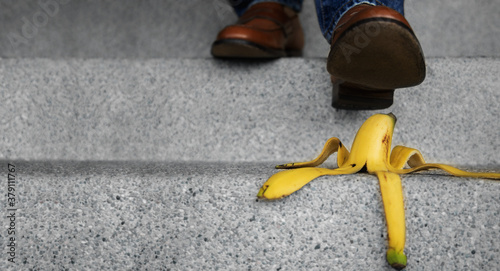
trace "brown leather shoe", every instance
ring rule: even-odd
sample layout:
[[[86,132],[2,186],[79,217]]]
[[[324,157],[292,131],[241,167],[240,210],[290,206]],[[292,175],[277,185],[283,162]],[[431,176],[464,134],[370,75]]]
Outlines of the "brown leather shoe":
[[[341,18],[334,30],[330,52],[328,57],[327,68],[332,77],[332,82],[334,83],[333,106],[337,108],[348,109],[383,109],[392,105],[394,89],[419,85],[425,79],[425,65],[423,53],[417,38],[409,24],[401,14],[394,10],[384,6],[374,6],[363,4],[352,8]]]
[[[267,2],[253,5],[240,17],[236,24],[228,26],[219,32],[215,42],[212,44],[211,53],[214,57],[229,58],[275,58],[287,56],[296,56],[300,55],[304,45],[303,31],[296,12],[289,8],[277,3]]]

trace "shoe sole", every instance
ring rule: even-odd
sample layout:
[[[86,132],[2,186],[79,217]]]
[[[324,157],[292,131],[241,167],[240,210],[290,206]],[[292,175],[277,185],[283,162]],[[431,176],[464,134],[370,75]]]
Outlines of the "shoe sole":
[[[392,89],[412,86],[420,84],[425,79],[425,62],[419,42],[411,30],[401,23],[395,20],[383,18],[377,18],[360,21],[345,31],[332,48],[328,57],[327,68],[331,75],[338,79],[375,89]]]
[[[327,62],[327,68],[330,74],[335,78],[333,103],[334,107],[344,109],[381,109],[389,107],[392,103],[392,94],[394,89],[419,85],[425,78],[425,62],[419,42],[411,30],[405,25],[396,20],[384,18],[375,18],[361,21],[347,29],[332,47]],[[370,92],[381,92],[378,94]]]
[[[256,59],[261,58],[268,59],[284,57],[289,56],[301,56],[301,50],[282,50],[270,48],[248,41],[244,40],[232,39],[225,39],[223,40],[216,41],[212,44],[211,53],[214,57],[223,58],[249,58]]]

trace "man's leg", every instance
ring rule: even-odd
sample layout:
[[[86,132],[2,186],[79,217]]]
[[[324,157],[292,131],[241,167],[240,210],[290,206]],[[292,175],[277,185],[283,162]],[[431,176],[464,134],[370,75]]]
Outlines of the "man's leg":
[[[302,7],[303,0],[274,0],[276,1],[270,0],[228,0],[228,1],[235,11],[235,12],[239,17],[252,5],[259,3],[269,2],[273,2],[281,4],[286,6],[297,12],[297,13],[301,11]]]
[[[379,109],[389,107],[393,101],[393,93],[396,88],[411,87],[419,84],[425,79],[425,64],[423,54],[419,42],[409,24],[404,17],[403,0],[316,0],[316,6],[320,27],[325,37],[332,46],[328,57],[327,68],[332,77],[334,88],[333,106],[337,108],[352,109]]]
[[[302,0],[288,0],[272,1],[254,0],[252,1],[232,0],[231,3],[239,17],[238,21],[234,24],[226,27],[218,33],[216,40],[212,45],[211,52],[214,57],[229,58],[275,58],[293,55],[300,55],[304,45],[304,41],[303,32],[297,14],[300,10],[302,6]]]

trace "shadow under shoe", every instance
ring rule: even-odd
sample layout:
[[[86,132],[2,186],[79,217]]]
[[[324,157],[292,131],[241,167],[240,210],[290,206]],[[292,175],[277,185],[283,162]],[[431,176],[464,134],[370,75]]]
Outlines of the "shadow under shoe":
[[[276,49],[263,46],[257,43],[245,40],[235,39],[225,39],[223,40],[215,41],[212,46],[211,54],[215,57],[222,58],[245,58],[266,59],[270,58],[291,57],[298,57],[302,56],[302,50],[294,50]]]

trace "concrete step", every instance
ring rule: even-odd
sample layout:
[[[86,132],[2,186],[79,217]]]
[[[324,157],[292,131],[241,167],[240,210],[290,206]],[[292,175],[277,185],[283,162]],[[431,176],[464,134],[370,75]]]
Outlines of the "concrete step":
[[[8,262],[8,253],[2,253],[1,270],[392,270],[385,261],[387,238],[384,213],[376,177],[367,174],[321,177],[287,198],[275,201],[256,200],[256,193],[264,181],[276,171],[271,163],[130,162],[88,161],[5,161],[1,163],[5,170],[15,167],[15,211],[5,210],[0,223],[4,230],[0,234],[2,247],[15,251],[14,263]],[[500,182],[451,177],[435,172],[402,176],[406,209],[408,270],[485,270],[500,265],[500,251],[498,218],[500,211]],[[0,189],[3,194],[7,194],[7,179]],[[15,233],[7,233],[8,227],[15,227]],[[16,244],[8,243],[9,238],[15,238]]]
[[[220,28],[235,22],[236,16],[224,0],[205,1],[201,0],[180,1],[146,0],[140,1],[132,0],[108,1],[84,0],[75,1],[67,0],[51,0],[41,1],[19,0],[0,0],[0,57],[7,58],[29,57],[64,58],[70,57],[83,58],[157,58],[186,57],[190,58],[209,57],[209,49]],[[426,56],[431,57],[458,56],[500,56],[500,42],[498,38],[500,21],[500,7],[497,0],[468,1],[464,0],[443,0],[438,2],[430,0],[412,0],[405,3],[406,17],[419,38]],[[325,57],[330,47],[319,31],[314,1],[304,1],[304,6],[300,16],[305,31],[306,45],[303,56],[310,57]]]
[[[325,59],[288,58],[265,62],[237,62],[202,59],[106,60],[100,59],[4,59],[0,61],[1,117],[0,158],[30,160],[127,161],[125,160],[230,162],[239,161],[292,161],[315,158],[328,138],[337,136],[349,147],[358,128],[371,114],[393,112],[398,118],[393,143],[418,148],[429,161],[476,166],[500,166],[500,132],[499,88],[500,58],[431,58],[427,60],[427,79],[420,86],[395,91],[395,105],[385,111],[354,111],[336,110],[331,107],[331,83],[325,68]]]

